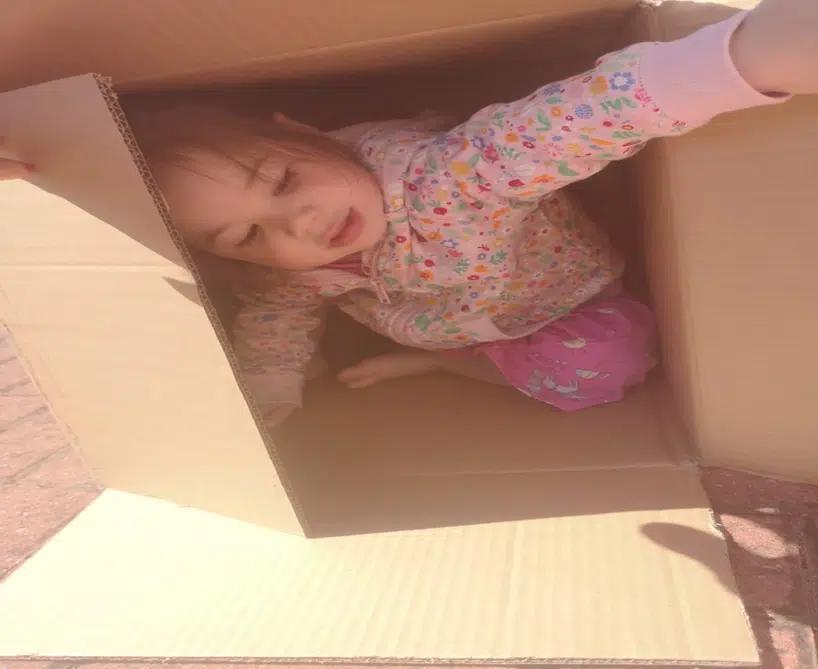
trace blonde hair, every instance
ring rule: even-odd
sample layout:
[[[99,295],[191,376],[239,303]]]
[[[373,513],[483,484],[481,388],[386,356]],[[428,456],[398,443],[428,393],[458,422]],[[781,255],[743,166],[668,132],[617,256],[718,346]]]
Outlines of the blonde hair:
[[[150,167],[165,165],[189,166],[192,154],[199,152],[209,152],[232,160],[248,170],[265,154],[276,153],[303,160],[337,159],[346,160],[363,165],[352,148],[331,136],[277,121],[271,111],[264,107],[211,99],[203,101],[186,98],[169,99],[133,96],[120,102],[136,139]]]

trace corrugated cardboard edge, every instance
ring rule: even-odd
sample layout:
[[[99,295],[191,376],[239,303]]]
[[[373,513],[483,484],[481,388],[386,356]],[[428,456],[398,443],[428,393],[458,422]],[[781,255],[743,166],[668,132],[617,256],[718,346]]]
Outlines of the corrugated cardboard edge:
[[[92,658],[86,657],[32,656],[0,657],[0,661],[37,662],[46,659],[50,662],[81,662],[92,667],[97,663],[113,664],[156,663],[170,666],[198,664],[217,666],[246,664],[256,666],[263,664],[282,666],[345,666],[351,669],[358,666],[389,666],[393,668],[404,666],[424,666],[432,668],[436,666],[481,667],[545,666],[549,667],[579,669],[676,669],[680,667],[691,669],[733,669],[760,668],[761,664],[749,662],[744,663],[703,661],[632,660],[595,660],[591,662],[583,659],[560,658],[547,660],[532,658],[508,658],[501,660],[474,658],[381,658],[356,657],[352,663],[349,658],[249,658],[235,657],[223,658],[201,657],[108,657]]]
[[[734,543],[719,515],[711,506],[710,512],[711,514],[711,522],[714,529],[722,538],[728,552],[728,559],[730,563],[731,570],[735,573],[734,565],[731,553],[731,547]],[[747,604],[742,600],[742,608],[746,623],[749,629],[754,630],[751,618],[749,614]],[[758,640],[756,636],[757,649],[759,653],[759,665],[750,665],[753,666],[761,666],[761,652],[758,646]],[[706,493],[705,483],[702,477],[701,484]]]
[[[204,288],[202,278],[183,240],[174,227],[169,208],[153,177],[142,152],[130,128],[125,115],[119,104],[110,78],[97,74],[92,74],[112,118],[115,122],[122,138],[165,226],[167,231],[182,257],[195,282],[201,305],[205,311],[229,363],[237,384],[249,408],[266,447],[268,455],[276,469],[282,485],[288,496],[303,532],[308,535],[308,523],[300,501],[282,463],[279,458],[271,436],[247,386],[243,379],[228,335],[209,296]]]

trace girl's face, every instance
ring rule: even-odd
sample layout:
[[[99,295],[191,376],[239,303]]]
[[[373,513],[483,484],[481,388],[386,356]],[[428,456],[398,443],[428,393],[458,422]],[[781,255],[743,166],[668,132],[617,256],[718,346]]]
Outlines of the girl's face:
[[[381,192],[374,177],[362,167],[341,157],[295,158],[273,152],[249,168],[227,157],[204,151],[188,153],[187,165],[163,165],[154,171],[175,223],[183,237],[194,246],[220,256],[291,270],[313,269],[373,247],[385,235],[386,223]]]

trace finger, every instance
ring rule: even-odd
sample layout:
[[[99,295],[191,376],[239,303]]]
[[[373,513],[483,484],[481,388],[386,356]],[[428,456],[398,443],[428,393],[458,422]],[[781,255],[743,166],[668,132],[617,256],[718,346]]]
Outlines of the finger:
[[[0,158],[0,179],[5,180],[22,178],[28,175],[34,170],[33,166],[26,163],[3,158]]]
[[[378,379],[378,375],[366,362],[344,370],[338,374],[338,380],[350,388],[362,388],[374,384]]]
[[[365,373],[359,366],[356,366],[345,369],[338,373],[337,377],[340,381],[345,383],[365,375]]]
[[[374,358],[369,358],[343,370],[339,374],[339,378],[344,377],[355,377],[363,375],[372,375],[378,372],[381,367],[379,356]]]
[[[360,370],[346,370],[339,374],[338,378],[340,382],[349,387],[360,387],[372,382],[372,376]]]
[[[379,380],[373,377],[362,377],[362,378],[347,382],[345,385],[351,389],[360,389],[368,387],[375,384]]]

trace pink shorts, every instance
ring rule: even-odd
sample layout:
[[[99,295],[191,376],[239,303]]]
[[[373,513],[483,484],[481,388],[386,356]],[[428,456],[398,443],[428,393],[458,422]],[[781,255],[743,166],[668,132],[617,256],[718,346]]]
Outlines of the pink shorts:
[[[615,297],[592,300],[565,317],[548,325],[526,338],[480,345],[472,350],[488,357],[510,383],[526,395],[566,411],[573,411],[620,400],[628,387],[641,383],[657,361],[655,345],[655,326],[653,316],[647,307],[623,292]]]

